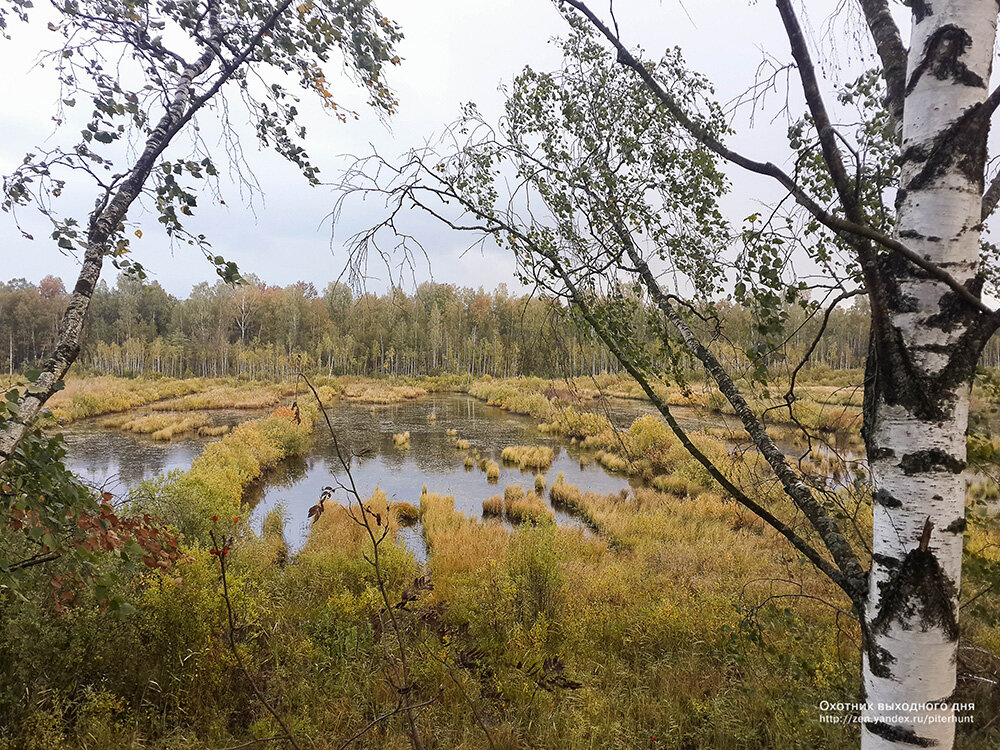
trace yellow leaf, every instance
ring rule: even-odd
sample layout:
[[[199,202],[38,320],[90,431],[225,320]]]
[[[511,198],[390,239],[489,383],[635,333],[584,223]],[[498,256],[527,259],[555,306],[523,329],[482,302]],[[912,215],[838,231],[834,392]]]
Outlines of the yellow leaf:
[[[141,238],[143,233],[142,232],[140,229],[136,229],[134,233],[137,238]]]

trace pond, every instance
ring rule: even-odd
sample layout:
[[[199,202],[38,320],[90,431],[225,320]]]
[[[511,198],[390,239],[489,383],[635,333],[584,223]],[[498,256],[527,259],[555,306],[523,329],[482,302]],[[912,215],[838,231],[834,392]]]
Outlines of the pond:
[[[561,471],[572,485],[603,493],[616,493],[631,486],[628,478],[608,473],[584,451],[571,448],[564,439],[539,433],[534,418],[508,413],[464,394],[440,393],[397,404],[379,405],[339,402],[327,410],[345,455],[364,454],[352,459],[351,473],[362,497],[368,498],[379,486],[390,499],[417,504],[423,486],[436,493],[454,496],[456,509],[478,518],[483,500],[513,483],[532,489],[535,475],[501,463],[500,481],[491,484],[482,469],[464,467],[465,450],[458,450],[446,430],[453,429],[484,457],[500,462],[500,452],[509,445],[548,445],[555,451],[555,461],[545,473],[547,487]],[[143,480],[173,469],[186,469],[212,438],[187,437],[167,443],[102,427],[98,420],[85,420],[64,428],[68,466],[91,484],[103,487],[119,496]],[[316,425],[314,444],[306,455],[285,461],[248,489],[245,500],[253,510],[252,521],[258,530],[267,512],[283,503],[287,519],[285,537],[294,550],[302,546],[308,532],[307,511],[318,499],[323,487],[347,480],[322,418]],[[635,400],[609,403],[608,414],[617,425],[627,427],[635,417],[651,411],[650,405]],[[213,423],[233,424],[262,415],[260,411],[213,410]],[[403,530],[404,540],[419,558],[426,556],[419,528]],[[392,434],[410,431],[410,449],[395,448]],[[558,524],[582,526],[578,519],[556,510]],[[344,492],[337,492],[336,499],[345,502]]]
[[[89,484],[104,489],[118,496],[126,494],[129,489],[142,481],[174,469],[187,470],[208,443],[220,438],[198,437],[192,432],[174,441],[157,441],[148,436],[106,428],[101,425],[101,417],[74,422],[61,430],[68,450],[65,465]],[[244,421],[264,415],[266,411],[221,409],[212,411],[213,424],[234,426]]]
[[[479,518],[484,500],[514,483],[531,490],[535,474],[500,462],[501,451],[509,445],[542,445],[552,447],[556,457],[545,475],[547,488],[561,471],[571,485],[605,494],[626,490],[636,480],[610,473],[593,460],[593,453],[573,447],[564,438],[539,433],[536,419],[507,412],[462,393],[437,393],[397,404],[373,405],[340,401],[327,410],[345,456],[351,456],[351,472],[360,495],[367,499],[379,486],[391,500],[418,504],[422,487],[439,494],[455,496],[455,509]],[[102,427],[99,419],[81,421],[63,429],[68,449],[67,465],[88,482],[123,497],[137,483],[172,469],[187,469],[211,439],[190,435],[170,443]],[[317,421],[314,441],[306,455],[286,460],[249,488],[244,499],[252,510],[251,520],[258,532],[267,513],[281,503],[286,515],[285,539],[294,551],[300,548],[308,535],[308,508],[316,503],[324,486],[348,482],[323,419]],[[626,428],[639,415],[657,413],[650,403],[631,400],[608,399],[603,406],[596,402],[583,405],[584,409],[604,412],[618,428]],[[464,467],[465,450],[458,450],[446,431],[453,430],[482,455],[501,464],[500,481],[489,483],[484,470]],[[703,429],[708,426],[734,426],[733,419],[685,408],[673,409],[679,420],[688,429]],[[268,413],[248,410],[212,410],[212,423],[233,425]],[[401,531],[404,541],[419,559],[427,557],[419,526]],[[558,524],[584,527],[578,519],[553,508]],[[395,448],[392,434],[410,432],[410,448]],[[334,498],[346,503],[346,494],[339,490]]]

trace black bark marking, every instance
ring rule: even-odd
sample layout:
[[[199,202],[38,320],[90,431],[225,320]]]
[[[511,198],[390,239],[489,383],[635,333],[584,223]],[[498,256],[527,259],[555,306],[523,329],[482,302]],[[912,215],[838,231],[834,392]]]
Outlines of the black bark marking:
[[[923,321],[925,325],[931,326],[944,331],[951,331],[959,327],[967,327],[977,313],[970,314],[967,303],[954,292],[949,290],[942,295],[939,300],[939,312],[930,316]],[[964,286],[974,295],[980,296],[985,281],[979,274],[965,282]]]
[[[912,0],[911,7],[915,23],[919,24],[922,21],[929,16],[933,14],[926,0]]]
[[[912,745],[916,747],[932,747],[939,744],[936,740],[919,736],[912,730],[890,725],[882,721],[872,722],[865,722],[865,727],[873,734],[889,741]]]
[[[892,677],[891,664],[896,661],[889,651],[881,646],[871,645],[867,650],[869,669],[874,676],[884,679],[888,679]]]
[[[906,88],[906,94],[910,93],[925,73],[933,75],[940,80],[952,80],[963,85],[985,87],[982,77],[972,71],[960,60],[972,42],[970,35],[962,28],[954,24],[946,24],[937,29],[928,39],[925,45],[923,59],[913,72]]]
[[[883,459],[892,458],[896,455],[893,449],[886,447],[874,447],[869,454],[869,460],[873,461]]]
[[[878,553],[873,553],[872,558],[873,561],[886,568],[893,569],[897,568],[901,565],[901,561],[899,559]]]
[[[944,531],[956,534],[963,534],[967,527],[967,520],[963,517],[957,518],[944,528]]]
[[[966,460],[953,456],[938,448],[934,448],[906,454],[900,460],[899,465],[906,475],[944,471],[957,474],[963,472],[966,466]]]
[[[902,506],[902,502],[895,497],[888,491],[880,488],[873,493],[873,499],[875,503],[887,508],[898,508]]]
[[[888,579],[879,585],[881,594],[878,613],[871,623],[872,631],[884,633],[892,622],[896,622],[909,630],[910,621],[916,618],[924,632],[931,627],[941,627],[951,641],[957,640],[959,632],[954,603],[957,592],[954,583],[942,570],[933,551],[916,548],[910,551],[899,566],[890,572]]]
[[[940,242],[942,238],[935,235],[925,235],[915,230],[909,229],[911,230],[904,230],[899,232],[899,237],[902,239],[913,239],[934,242]]]
[[[981,103],[970,107],[950,125],[936,136],[931,147],[926,144],[914,145],[904,149],[901,158],[902,163],[912,162],[924,165],[906,184],[907,191],[920,190],[944,174],[950,167],[955,166],[982,193],[985,178],[983,168],[986,155],[986,144],[989,127],[989,118],[983,116],[983,107]]]

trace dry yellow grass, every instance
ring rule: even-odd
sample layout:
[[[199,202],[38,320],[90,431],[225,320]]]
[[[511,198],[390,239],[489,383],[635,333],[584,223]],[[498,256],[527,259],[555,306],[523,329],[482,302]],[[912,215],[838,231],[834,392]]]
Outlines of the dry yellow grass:
[[[377,382],[363,382],[346,385],[341,396],[347,400],[361,403],[382,404],[397,403],[426,395],[427,391],[423,388],[406,385],[393,385]]]
[[[446,602],[461,588],[467,586],[467,575],[505,557],[508,541],[506,532],[501,526],[479,523],[454,510],[454,497],[425,492],[420,498],[420,513],[426,542],[431,553],[429,563],[431,577],[435,584],[435,598]]]
[[[520,485],[508,485],[502,495],[495,495],[483,501],[482,508],[483,516],[487,518],[494,517],[506,517],[509,522],[516,524],[531,523],[536,524],[553,522],[554,517],[541,498],[534,492],[526,492]]]
[[[183,380],[166,378],[132,379],[109,376],[88,378],[68,377],[64,388],[49,399],[47,405],[56,419],[62,423],[68,423],[78,419],[110,413],[121,412],[166,399],[197,392],[212,387],[213,381],[205,379],[187,379]]]
[[[400,526],[411,526],[419,522],[420,518],[419,509],[410,503],[400,501],[391,503],[390,507],[397,521]]]
[[[490,497],[483,501],[482,506],[482,512],[484,517],[502,517],[504,514],[504,496],[498,494]]]
[[[198,428],[198,436],[209,437],[215,437],[225,435],[230,431],[230,427],[226,425],[212,427],[206,426]]]
[[[185,411],[226,408],[237,409],[269,409],[296,393],[293,385],[289,383],[274,384],[248,383],[229,384],[216,381],[213,386],[190,395],[156,404],[153,408],[157,410],[172,410]]]
[[[522,469],[546,469],[551,465],[554,458],[554,452],[552,448],[545,446],[508,446],[501,452],[501,458],[504,462],[516,464]]]
[[[454,511],[452,498],[424,495],[422,509],[435,600],[443,605],[449,627],[467,630],[469,642],[485,649],[495,670],[496,688],[514,705],[528,706],[537,689],[521,672],[504,667],[558,655],[568,676],[583,683],[582,691],[543,703],[531,717],[532,744],[541,747],[585,747],[595,722],[622,739],[624,747],[644,747],[653,731],[674,721],[690,746],[736,748],[731,732],[754,738],[754,747],[778,747],[781,733],[802,731],[803,724],[788,725],[783,718],[791,705],[811,705],[831,691],[846,690],[857,677],[853,628],[816,600],[792,599],[756,609],[754,623],[782,657],[746,646],[738,637],[746,610],[773,594],[796,593],[799,583],[811,594],[846,607],[835,588],[791,555],[784,540],[768,530],[739,527],[734,506],[712,492],[684,501],[649,490],[619,495],[584,494],[560,478],[551,486],[554,495],[576,503],[597,521],[599,537],[552,524],[524,525],[508,535],[495,523],[473,521]],[[817,746],[840,746],[840,730],[813,723],[805,728]],[[529,496],[513,485],[504,492],[513,504]],[[495,512],[506,500],[499,494],[487,502]],[[754,674],[752,692],[745,689],[747,674]],[[785,589],[780,578],[796,582]],[[808,664],[806,671],[791,664]]]
[[[156,440],[169,440],[186,434],[197,429],[204,428],[207,418],[199,416],[182,419],[170,424],[152,433],[152,438]]]
[[[306,555],[329,554],[342,554],[351,550],[359,552],[370,549],[371,543],[368,533],[362,524],[356,522],[355,519],[361,520],[361,510],[355,501],[349,507],[334,501],[327,501],[324,506],[324,511],[313,525],[303,549]],[[371,497],[364,502],[369,522],[376,535],[380,534],[379,529],[388,527],[390,535],[395,535],[400,525],[400,520],[389,503],[386,494],[377,486]]]
[[[106,427],[116,428],[122,431],[143,434],[151,434],[154,440],[169,440],[197,430],[205,429],[210,420],[203,414],[185,414],[157,412],[138,416],[132,415],[120,415],[102,420],[101,424]]]

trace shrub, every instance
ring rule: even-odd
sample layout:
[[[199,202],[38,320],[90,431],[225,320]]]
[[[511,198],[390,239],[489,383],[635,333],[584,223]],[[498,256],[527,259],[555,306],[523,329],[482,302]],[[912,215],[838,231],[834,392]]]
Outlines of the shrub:
[[[393,502],[390,507],[393,512],[398,523],[402,526],[411,526],[417,523],[420,519],[420,514],[418,508],[411,504],[406,502]]]
[[[204,437],[215,437],[224,435],[228,433],[231,427],[225,425],[213,427],[203,426],[198,429],[198,435]]]
[[[554,458],[554,452],[552,448],[544,446],[508,446],[501,452],[501,459],[505,462],[517,464],[522,469],[546,469],[551,465]]]
[[[551,523],[554,519],[552,512],[547,508],[541,498],[533,492],[524,494],[523,489],[519,496],[511,499],[505,498],[505,514],[510,523],[519,524],[529,523],[534,524]]]
[[[504,514],[504,497],[498,494],[490,497],[483,501],[482,506],[482,513],[484,517],[502,517]]]
[[[672,474],[654,477],[653,484],[657,489],[682,497],[688,496],[690,494],[697,494],[697,485],[692,485],[688,479],[678,475]],[[696,488],[692,493],[692,486]]]

